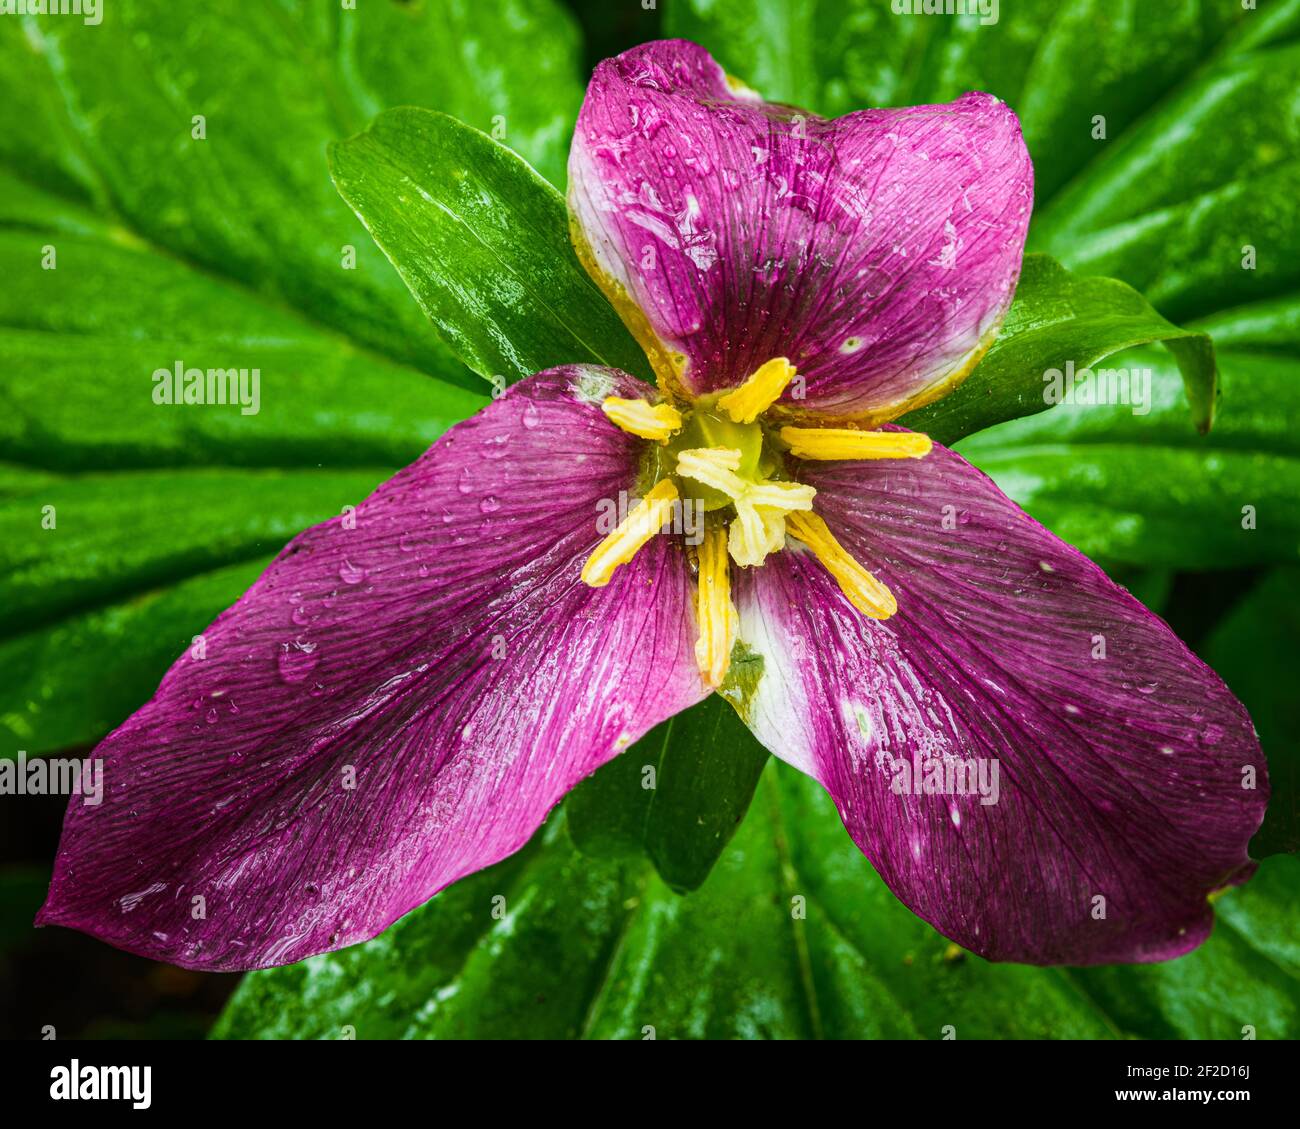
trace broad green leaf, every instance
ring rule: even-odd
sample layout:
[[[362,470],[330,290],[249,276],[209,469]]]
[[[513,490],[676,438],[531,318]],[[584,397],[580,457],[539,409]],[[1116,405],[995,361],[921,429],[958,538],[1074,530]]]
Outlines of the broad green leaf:
[[[172,470],[78,475],[0,501],[0,632],[7,635],[234,562],[264,556],[269,546],[282,545],[301,529],[361,499],[385,474],[375,470],[291,471],[268,470],[235,474],[218,469]]]
[[[233,279],[400,360],[449,377],[459,368],[327,180],[326,144],[355,132],[393,100],[461,113],[498,132],[557,177],[563,169],[569,124],[580,97],[573,30],[568,17],[551,0],[517,0],[487,6],[461,0],[406,6],[386,0],[354,6],[276,0],[250,5],[231,0],[185,5],[163,0],[122,0],[105,6],[101,25],[31,16],[0,21],[0,93],[8,110],[0,139],[0,169],[50,194],[85,204],[137,238]],[[356,269],[344,269],[346,247],[356,254]]]
[[[470,368],[488,378],[498,375],[514,380],[559,364],[582,362],[605,364],[648,377],[646,358],[570,249],[565,200],[518,157],[483,134],[443,114],[406,108],[382,113],[363,134],[330,148],[331,168],[336,185],[391,260],[430,319]]]
[[[596,857],[627,857],[645,853],[667,885],[680,892],[697,888],[705,879],[745,816],[768,754],[747,729],[724,698],[716,694],[655,728],[633,747],[578,786],[566,803],[567,827],[576,845],[585,853]]]
[[[241,562],[267,558],[300,529],[357,502],[393,470],[413,460],[446,428],[487,401],[485,397],[431,379],[253,295],[107,229],[89,216],[83,234],[58,236],[55,270],[41,268],[47,231],[0,230],[0,269],[10,284],[0,291],[6,367],[0,373],[0,438],[7,462],[0,477],[5,600],[0,618],[0,753],[39,752],[92,743],[147,699],[170,662],[256,575]],[[198,368],[245,368],[259,372],[257,413],[245,415],[239,405],[155,404],[153,373],[179,363]],[[54,528],[44,528],[49,505]]]
[[[55,270],[41,267],[48,232],[0,229],[0,270],[9,284],[0,289],[0,324],[6,363],[0,374],[0,436],[6,461],[64,472],[178,466],[273,467],[366,466],[399,467],[420,454],[437,435],[487,402],[486,389],[468,391],[439,382],[261,300],[240,286],[220,280],[102,229],[91,234],[57,237]],[[185,367],[259,370],[257,411],[245,413],[239,405],[188,405],[155,403],[155,371]]]
[[[573,21],[551,0],[514,0],[487,7],[457,0],[434,4],[305,5],[285,0],[250,6],[227,0],[189,7],[157,0],[105,4],[102,25],[35,17],[0,20],[0,93],[8,109],[0,133],[0,333],[6,363],[0,373],[0,499],[4,499],[6,598],[0,640],[0,751],[42,751],[92,743],[148,697],[172,658],[252,579],[257,565],[302,527],[339,512],[486,401],[486,388],[458,363],[329,181],[326,147],[396,102],[453,111],[512,145],[552,177],[562,178],[570,123],[581,96]],[[259,369],[260,408],[155,405],[151,374],[179,362],[187,367]],[[54,505],[55,529],[41,528],[46,505]]]
[[[1300,963],[1293,943],[1276,933],[1300,890],[1300,864],[1291,859],[1268,860],[1254,882],[1219,899],[1220,926],[1201,950],[1169,965],[1085,971],[991,964],[953,947],[893,898],[846,835],[830,800],[817,785],[784,765],[771,764],[743,827],[699,891],[674,896],[646,862],[582,858],[571,850],[558,817],[520,854],[489,871],[464,880],[365,945],[245,978],[214,1033],[227,1038],[541,1037],[644,1038],[941,1037],[949,1025],[959,1038],[1094,1038],[1165,1035],[1239,1038],[1242,1024],[1255,1024],[1260,1038],[1294,1037],[1300,1030]],[[1197,985],[1201,1002],[1179,993],[1188,981]]]
[[[435,3],[411,3],[406,0],[361,3],[352,7],[279,0],[288,18],[301,25],[318,57],[330,68],[354,110],[351,133],[388,107],[411,105],[438,109],[498,139],[520,154],[557,187],[565,184],[570,135],[582,97],[580,33],[565,4],[550,0],[500,0],[488,6],[476,0],[439,0]]]
[[[993,477],[1004,490],[1053,531],[1094,558],[1111,563],[1174,568],[1211,569],[1294,562],[1300,557],[1300,516],[1294,502],[1300,490],[1300,353],[1286,353],[1277,342],[1295,316],[1295,303],[1282,301],[1239,310],[1214,320],[1223,403],[1215,428],[1208,436],[1198,436],[1187,427],[1179,374],[1166,357],[1148,350],[1122,354],[1109,365],[1151,375],[1149,413],[1139,404],[1064,403],[1045,413],[1005,423],[965,439],[957,449]]]
[[[0,642],[0,756],[22,749],[30,755],[91,745],[137,709],[152,693],[166,668],[192,643],[193,638],[257,578],[271,558],[261,557],[176,579],[115,603],[60,618],[48,627],[11,635]],[[111,664],[112,678],[103,677],[107,664]]]
[[[1216,922],[1212,936],[1201,948],[1178,960],[1151,965],[1098,967],[1078,970],[1072,974],[1088,997],[1111,1016],[1118,1029],[1151,1038],[1241,1040],[1252,1028],[1256,1037],[1295,1039],[1300,1029],[1300,956],[1294,925],[1295,906],[1300,895],[1300,858],[1278,857],[1266,860],[1248,884],[1215,900]]]
[[[1300,118],[1294,95],[1300,80],[1300,43],[1237,56],[1210,68],[1147,115],[1035,217],[1030,247],[1051,253],[1077,270],[1122,277],[1140,289],[1167,315],[1181,319],[1205,315],[1228,306],[1273,296],[1300,285],[1300,162],[1295,154]]]
[[[1203,658],[1219,673],[1249,711],[1267,757],[1272,796],[1264,822],[1251,847],[1254,858],[1300,849],[1300,753],[1295,736],[1300,732],[1300,695],[1296,695],[1293,676],[1296,642],[1300,637],[1300,567],[1292,566],[1269,570],[1220,624],[1200,648]]]
[[[1051,370],[1062,372],[1069,361],[1078,372],[1123,349],[1156,341],[1164,341],[1179,366],[1197,430],[1208,431],[1215,407],[1215,369],[1213,344],[1205,333],[1180,329],[1156,313],[1144,299],[1124,283],[1107,278],[1084,278],[1072,274],[1045,255],[1028,255],[1025,260],[1013,304],[993,346],[968,379],[951,395],[903,418],[900,422],[949,445],[969,434],[1001,422],[1048,410],[1045,376]]]

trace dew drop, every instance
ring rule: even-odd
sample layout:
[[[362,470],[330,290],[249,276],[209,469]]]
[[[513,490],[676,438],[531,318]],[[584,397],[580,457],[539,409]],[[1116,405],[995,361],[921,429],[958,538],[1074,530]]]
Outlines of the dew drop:
[[[319,662],[319,654],[316,644],[299,640],[295,640],[281,645],[281,650],[277,658],[277,664],[281,679],[287,683],[301,682],[309,676]]]
[[[492,513],[498,511],[501,507],[501,503],[495,496],[489,495],[481,500],[479,504],[480,511],[484,513]]]
[[[352,585],[359,584],[367,575],[365,569],[354,565],[345,559],[339,569],[339,577],[345,584]]]

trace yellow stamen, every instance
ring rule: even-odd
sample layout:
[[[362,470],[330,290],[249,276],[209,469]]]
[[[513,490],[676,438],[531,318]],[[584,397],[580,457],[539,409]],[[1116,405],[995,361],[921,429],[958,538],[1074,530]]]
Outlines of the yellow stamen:
[[[602,404],[602,411],[613,423],[624,431],[646,439],[666,442],[671,435],[683,426],[683,420],[676,408],[666,403],[654,405],[643,399],[627,399],[616,397],[607,397]]]
[[[742,455],[738,449],[719,447],[715,448],[695,448],[679,453],[676,469],[678,473],[719,491],[734,499],[744,492],[747,483],[734,472],[741,466]]]
[[[748,567],[762,564],[768,554],[781,550],[785,543],[785,519],[787,510],[765,506],[758,506],[743,500],[735,504],[737,516],[730,524],[728,546],[733,560],[739,565]]]
[[[673,508],[679,501],[679,494],[672,480],[664,479],[654,486],[643,499],[627,516],[596,548],[585,563],[581,575],[582,581],[595,588],[608,584],[616,568],[632,560],[638,550],[658,532],[671,515]]]
[[[927,435],[904,431],[869,431],[835,428],[808,428],[787,426],[780,429],[780,438],[790,446],[792,455],[797,458],[815,460],[856,460],[910,458],[922,458],[932,450],[932,442]]]
[[[761,366],[741,385],[718,400],[717,405],[727,412],[735,423],[751,424],[778,399],[796,373],[796,369],[785,357],[770,360]]]
[[[697,615],[700,631],[695,647],[697,661],[705,686],[716,690],[725,680],[738,624],[738,618],[730,597],[726,530],[720,525],[710,525],[705,529],[703,539],[697,550],[699,567],[697,602]]]
[[[822,518],[812,513],[792,513],[785,518],[789,533],[806,544],[837,582],[841,590],[853,606],[870,618],[887,619],[897,611],[897,603],[889,589],[858,563],[837,541]]]
[[[741,462],[741,451],[727,448],[699,448],[680,452],[676,471],[721,493],[731,500],[737,515],[731,524],[728,543],[732,558],[737,564],[746,567],[761,564],[768,554],[783,547],[785,534],[784,515],[791,511],[811,509],[816,492],[813,487],[796,483],[777,481],[750,482],[735,473]]]

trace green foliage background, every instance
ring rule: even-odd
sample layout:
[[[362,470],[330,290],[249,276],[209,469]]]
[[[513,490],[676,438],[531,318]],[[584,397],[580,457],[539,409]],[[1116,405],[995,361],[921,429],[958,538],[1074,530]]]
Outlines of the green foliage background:
[[[1003,339],[959,394],[910,422],[959,447],[1039,519],[1108,567],[1209,660],[1250,708],[1269,757],[1276,796],[1254,852],[1264,859],[1257,879],[1219,899],[1215,936],[1196,953],[1168,965],[1071,970],[993,965],[956,950],[894,900],[855,849],[819,788],[766,758],[725,708],[705,706],[662,728],[580,788],[523,853],[449,890],[368,945],[244,979],[215,1027],[218,1035],[260,1037],[502,1036],[683,1037],[875,1036],[1106,1037],[1294,1037],[1300,1032],[1297,825],[1295,646],[1300,618],[1300,0],[1077,0],[1001,0],[999,20],[893,16],[888,0],[659,0],[659,5],[455,0],[176,3],[114,0],[97,28],[62,16],[0,19],[0,721],[0,756],[87,749],[148,697],[172,659],[298,529],[340,512],[487,400],[486,376],[513,379],[555,362],[602,358],[637,372],[644,361],[568,252],[562,195],[568,140],[589,67],[601,56],[668,33],[697,40],[763,95],[829,114],[993,91],[1017,109],[1036,165],[1037,195],[1026,274]],[[1062,358],[1119,355],[1156,370],[1153,412],[1073,405],[1042,411],[1041,371]],[[48,874],[48,849],[12,833],[0,879],[0,987],[6,993],[51,942],[27,928]],[[149,373],[174,361],[262,370],[261,413],[173,412],[151,403]],[[1218,418],[1208,436],[1197,433],[1214,399],[1209,335],[1218,354]],[[638,786],[645,763],[660,769],[653,797]],[[57,532],[39,527],[45,505],[57,507]]]

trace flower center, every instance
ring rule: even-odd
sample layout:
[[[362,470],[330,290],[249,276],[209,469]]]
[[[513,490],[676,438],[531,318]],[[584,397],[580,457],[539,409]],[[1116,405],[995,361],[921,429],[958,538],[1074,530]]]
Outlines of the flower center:
[[[742,481],[755,483],[771,474],[775,466],[772,451],[765,452],[764,431],[759,423],[735,423],[717,404],[717,396],[699,399],[685,418],[681,430],[662,448],[661,465],[667,473],[682,476],[678,466],[682,455],[702,450],[734,451],[739,455],[731,472]],[[729,493],[704,481],[685,475],[678,484],[684,498],[701,501],[706,512],[722,510],[734,501]]]
[[[677,514],[677,529],[686,529],[680,508],[691,505],[705,516],[699,538],[691,544],[698,579],[697,614],[700,632],[695,651],[705,683],[716,690],[725,680],[736,635],[737,616],[730,598],[728,558],[741,567],[760,566],[769,554],[785,549],[787,535],[795,537],[823,563],[851,604],[868,617],[886,619],[898,609],[891,592],[842,547],[821,518],[812,512],[816,489],[789,479],[787,459],[861,459],[923,457],[931,448],[927,437],[906,431],[866,431],[850,428],[827,429],[766,425],[760,420],[794,378],[795,368],[783,357],[760,366],[739,388],[698,398],[684,410],[668,403],[608,398],[601,407],[609,419],[622,429],[655,443],[649,476],[655,483],[638,505],[593,552],[582,569],[582,580],[599,588]]]

